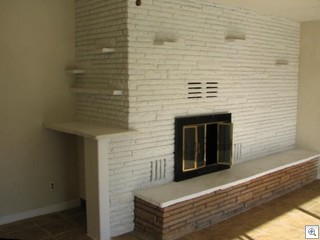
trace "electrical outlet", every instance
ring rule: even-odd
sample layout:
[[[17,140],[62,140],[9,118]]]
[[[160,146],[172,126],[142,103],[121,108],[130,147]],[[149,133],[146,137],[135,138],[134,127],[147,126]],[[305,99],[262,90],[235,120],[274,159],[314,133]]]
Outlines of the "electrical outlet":
[[[49,188],[52,192],[53,191],[56,189],[55,182],[49,182]]]

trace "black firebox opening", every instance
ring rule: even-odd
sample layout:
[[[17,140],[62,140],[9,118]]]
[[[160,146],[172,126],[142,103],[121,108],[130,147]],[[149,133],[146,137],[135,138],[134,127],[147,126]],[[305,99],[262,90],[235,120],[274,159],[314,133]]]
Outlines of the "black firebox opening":
[[[230,168],[232,161],[232,128],[231,113],[208,115],[186,117],[180,117],[175,119],[175,181],[179,181],[214,172]]]

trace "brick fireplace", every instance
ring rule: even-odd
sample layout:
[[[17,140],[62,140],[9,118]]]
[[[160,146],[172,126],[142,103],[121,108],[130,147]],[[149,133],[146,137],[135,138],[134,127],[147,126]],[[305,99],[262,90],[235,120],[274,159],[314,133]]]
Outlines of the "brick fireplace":
[[[209,1],[144,1],[140,7],[135,6],[135,1],[117,0],[104,1],[100,0],[76,0],[76,65],[82,68],[81,74],[76,74],[73,90],[77,95],[77,121],[104,124],[111,128],[115,126],[136,131],[131,133],[109,137],[107,146],[101,150],[108,158],[108,178],[101,186],[106,186],[110,205],[108,218],[110,222],[111,236],[116,236],[134,230],[134,191],[169,183],[174,180],[174,167],[175,137],[174,120],[179,116],[211,115],[223,112],[232,112],[234,155],[233,160],[235,164],[295,147],[297,101],[300,25],[289,20],[240,9],[222,6]],[[246,37],[239,39],[230,39],[230,35],[239,33]],[[280,58],[286,60],[287,65],[276,64]]]

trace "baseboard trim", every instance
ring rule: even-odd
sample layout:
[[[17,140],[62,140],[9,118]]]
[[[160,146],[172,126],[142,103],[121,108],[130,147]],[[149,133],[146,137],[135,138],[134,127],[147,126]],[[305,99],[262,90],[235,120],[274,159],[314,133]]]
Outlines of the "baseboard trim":
[[[76,199],[68,202],[65,202],[45,207],[32,210],[24,212],[8,215],[0,217],[0,225],[6,224],[25,219],[38,216],[52,213],[65,210],[76,207],[80,207],[80,199]]]

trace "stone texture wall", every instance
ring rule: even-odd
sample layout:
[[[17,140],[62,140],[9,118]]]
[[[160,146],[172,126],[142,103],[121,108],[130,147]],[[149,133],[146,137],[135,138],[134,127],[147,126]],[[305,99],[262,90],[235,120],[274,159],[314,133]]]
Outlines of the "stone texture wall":
[[[166,148],[165,153],[172,153],[173,128],[174,117],[219,112],[231,112],[233,116],[235,142],[241,150],[237,160],[259,157],[269,153],[281,151],[294,145],[296,123],[300,30],[300,24],[285,19],[234,8],[228,8],[205,1],[186,1],[182,0],[160,1],[145,0],[141,8],[129,3],[128,17],[129,45],[129,126],[154,136],[160,136],[164,139],[159,145]],[[279,60],[286,60],[289,65],[276,65]],[[226,40],[229,36],[243,39],[231,41]],[[150,140],[151,143],[159,139]]]
[[[137,7],[134,1],[120,0],[76,0],[76,32],[77,62],[85,66],[86,73],[76,77],[76,86],[86,88],[119,89],[124,91],[124,96],[115,96],[91,94],[78,94],[78,118],[85,121],[102,122],[110,122],[115,125],[137,129],[137,133],[110,140],[108,152],[109,160],[109,178],[112,235],[115,236],[133,230],[134,206],[133,191],[139,189],[173,181],[174,117],[180,116],[226,112],[232,112],[234,125],[235,163],[289,149],[295,146],[298,79],[300,24],[281,18],[269,16],[245,10],[217,5],[207,0],[196,1],[174,0],[143,0],[142,6]],[[95,52],[102,47],[114,47],[116,51],[108,55]],[[276,65],[277,60],[286,60],[289,65]],[[230,36],[245,38],[232,41],[225,40]]]
[[[127,28],[127,1],[123,0],[110,0],[106,1],[102,0],[76,0],[76,66],[84,70],[85,74],[76,74],[75,87],[83,89],[116,90],[123,90],[123,96],[114,96],[111,94],[89,94],[83,93],[77,94],[77,116],[79,120],[93,122],[107,122],[117,126],[127,127],[128,123],[128,77]],[[102,48],[113,48],[115,52],[107,53],[102,52]]]
[[[293,148],[295,144],[298,80],[300,24],[285,19],[264,15],[249,11],[216,5],[207,1],[190,1],[178,0],[160,1],[144,0],[142,6],[136,7],[134,1],[128,2],[128,51],[129,127],[140,131],[134,136],[115,140],[110,143],[110,177],[112,226],[116,234],[133,230],[133,195],[131,191],[173,181],[174,117],[179,116],[216,113],[227,111],[233,113],[235,153],[235,162],[238,162]],[[197,87],[201,87],[199,98],[189,98],[192,91],[190,83],[198,83]],[[227,35],[245,35],[245,40],[225,41]],[[217,86],[217,93],[210,95],[206,89],[212,85]],[[276,60],[287,60],[289,65],[276,65]],[[162,166],[158,168],[158,178],[154,179],[155,165]]]

